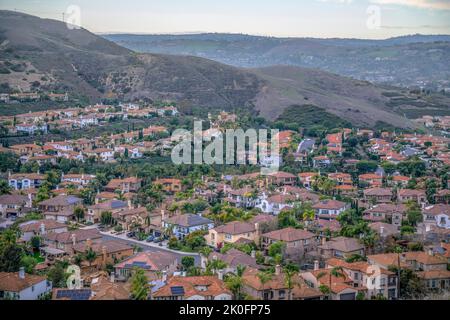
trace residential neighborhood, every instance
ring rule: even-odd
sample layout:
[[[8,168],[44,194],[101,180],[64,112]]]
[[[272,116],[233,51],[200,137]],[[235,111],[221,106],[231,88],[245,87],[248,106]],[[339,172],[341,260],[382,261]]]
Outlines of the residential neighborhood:
[[[0,299],[125,300],[129,299],[170,300],[222,300],[239,299],[280,300],[388,300],[448,297],[450,286],[449,260],[450,218],[448,179],[448,138],[440,136],[343,128],[321,136],[310,136],[290,130],[279,132],[283,156],[279,171],[265,175],[258,170],[266,164],[226,168],[222,171],[206,165],[178,167],[152,159],[168,157],[175,144],[166,138],[173,129],[169,122],[186,117],[173,106],[151,109],[135,104],[121,104],[117,107],[98,105],[77,109],[65,109],[19,115],[4,120],[22,124],[43,123],[51,130],[58,122],[73,121],[65,130],[76,130],[76,121],[97,118],[81,126],[99,125],[111,116],[128,118],[137,116],[162,117],[158,125],[95,137],[4,146],[0,202]],[[240,122],[238,115],[222,111],[218,115],[208,114],[207,122],[219,133]],[[67,281],[68,270],[78,270],[73,281]],[[415,148],[415,154],[399,156],[406,148]]]

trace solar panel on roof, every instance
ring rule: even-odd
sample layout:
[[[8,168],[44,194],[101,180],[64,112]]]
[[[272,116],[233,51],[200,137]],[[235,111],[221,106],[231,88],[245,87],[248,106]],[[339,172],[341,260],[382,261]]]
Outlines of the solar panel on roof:
[[[91,295],[91,290],[89,289],[76,289],[72,290],[68,289],[66,290],[58,290],[57,293],[56,298],[60,299],[61,298],[68,298],[71,300],[89,300],[89,299]]]
[[[184,295],[184,287],[180,286],[173,286],[175,287],[170,287],[171,293],[173,295]]]

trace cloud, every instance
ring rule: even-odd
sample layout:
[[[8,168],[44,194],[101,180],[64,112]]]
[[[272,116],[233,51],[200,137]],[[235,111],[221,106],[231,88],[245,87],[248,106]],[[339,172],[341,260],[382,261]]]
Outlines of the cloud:
[[[446,0],[370,0],[371,3],[382,4],[388,4],[409,6],[414,7],[428,9],[446,10],[450,10],[450,1]]]

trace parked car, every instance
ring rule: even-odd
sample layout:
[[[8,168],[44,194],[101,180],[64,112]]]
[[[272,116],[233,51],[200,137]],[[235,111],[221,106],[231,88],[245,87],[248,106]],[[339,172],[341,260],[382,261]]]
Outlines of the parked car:
[[[151,235],[146,238],[146,242],[152,242],[154,240],[154,236],[152,235]]]
[[[155,237],[153,240],[154,243],[158,243],[162,241],[163,240],[159,237]]]
[[[129,238],[134,238],[135,236],[135,232],[131,231],[133,232],[129,232],[125,235]]]

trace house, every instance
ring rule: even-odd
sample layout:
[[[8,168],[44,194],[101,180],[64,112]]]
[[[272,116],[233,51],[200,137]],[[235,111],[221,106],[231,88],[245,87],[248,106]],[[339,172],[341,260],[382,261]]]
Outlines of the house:
[[[234,243],[243,239],[248,241],[258,243],[259,241],[259,225],[251,222],[232,221],[223,225],[214,228],[209,230],[208,235],[204,236],[208,245],[213,247],[219,249],[226,243]]]
[[[327,286],[330,290],[330,296],[331,300],[355,300],[359,292],[365,292],[366,288],[359,288],[354,286],[353,282],[350,278],[345,272],[340,277],[336,276],[331,273],[332,268],[319,269],[317,265],[316,265],[314,270],[300,273],[301,277],[310,288],[317,290],[319,290],[321,286]]]
[[[295,185],[296,181],[296,176],[290,173],[279,171],[268,175],[269,182],[278,186],[291,185]]]
[[[435,195],[435,202],[439,204],[450,204],[450,190],[448,189],[442,189],[444,190],[439,190]]]
[[[350,207],[345,202],[334,200],[322,200],[312,206],[312,207],[316,212],[316,218],[327,219],[334,219]]]
[[[301,162],[302,164],[307,162],[308,160],[308,156],[314,151],[315,147],[315,142],[317,142],[313,139],[309,139],[309,138],[301,141],[299,144],[295,154],[294,153],[295,161]]]
[[[80,243],[85,243],[89,239],[94,241],[101,240],[102,236],[97,229],[77,229],[77,230],[55,233],[57,232],[47,233],[42,237],[44,244],[49,247],[64,251],[67,253],[73,252],[73,246],[74,246]]]
[[[22,266],[18,272],[0,272],[0,300],[12,299],[17,300],[39,300],[52,291],[52,284],[45,276],[26,274]]]
[[[161,185],[164,191],[168,193],[174,193],[182,191],[182,184],[180,179],[168,178],[164,178],[166,179],[158,179],[153,182],[154,185]]]
[[[309,287],[299,274],[295,274],[292,278],[293,287],[290,290],[286,284],[286,277],[284,272],[282,272],[280,266],[275,266],[275,272],[267,282],[263,284],[258,276],[259,270],[250,267],[246,268],[242,277],[243,283],[243,291],[253,299],[264,300],[322,300],[324,296],[318,288],[313,288]]]
[[[338,267],[342,268],[345,273],[352,281],[355,288],[359,288],[365,290],[366,299],[370,299],[381,295],[382,296],[387,299],[397,299],[398,295],[397,288],[397,284],[398,278],[396,274],[385,269],[381,269],[364,261],[361,261],[349,263],[340,259],[332,258],[326,261],[327,268],[331,268]]]
[[[294,259],[302,258],[305,254],[312,251],[317,249],[318,240],[316,235],[308,231],[300,229],[295,229],[291,227],[273,231],[261,235],[261,246],[267,255],[270,245],[276,242],[282,242],[286,245],[284,254],[285,253],[286,257]]]
[[[232,300],[231,290],[227,289],[223,281],[214,276],[194,276],[188,277],[178,276],[174,276],[168,279],[167,283],[160,288],[152,295],[152,299],[157,300]]]
[[[214,252],[216,251],[211,252],[207,258],[202,256],[201,265],[202,269],[205,270],[209,262],[216,260],[219,260],[224,262],[228,265],[223,271],[224,274],[232,273],[236,274],[238,266],[244,266],[253,268],[258,269],[261,267],[256,263],[255,252],[253,250],[251,256],[239,250],[232,248],[223,254],[219,252]]]
[[[306,188],[311,188],[314,181],[315,177],[319,176],[319,173],[315,172],[301,172],[303,173],[299,173],[298,176],[300,183]]]
[[[378,222],[382,222],[386,221],[390,223],[398,228],[400,227],[407,208],[404,204],[381,203],[375,205],[368,209],[363,212],[363,219],[367,221]]]
[[[325,238],[322,238],[322,244],[318,246],[318,252],[320,256],[326,259],[336,257],[336,258],[345,259],[354,255],[359,255],[364,256],[365,252],[365,247],[357,239],[353,238],[341,237],[332,238],[330,241],[326,241]]]
[[[128,283],[122,283],[115,281],[114,274],[109,278],[105,275],[101,274],[97,277],[93,278],[90,285],[92,292],[90,300],[130,300],[130,290],[131,285]]]
[[[398,227],[394,225],[382,222],[373,222],[369,224],[369,228],[370,228],[382,238],[394,236],[399,236],[400,232]]]
[[[70,221],[75,220],[74,209],[78,206],[82,206],[84,201],[80,198],[70,195],[61,195],[42,201],[38,205],[39,210],[43,213],[46,219],[50,219],[58,221],[64,223]]]
[[[114,179],[110,180],[108,184],[105,187],[105,191],[114,192],[119,191],[123,193],[133,192],[137,192],[141,187],[142,179],[140,179],[136,177],[128,177],[130,178],[118,179]]]
[[[295,205],[292,204],[298,199],[295,195],[289,194],[278,194],[268,197],[264,194],[260,197],[259,203],[254,207],[260,208],[263,213],[273,214],[274,215],[278,215],[283,209],[287,208],[291,208]]]
[[[186,236],[195,231],[203,230],[206,231],[210,229],[214,228],[214,222],[211,220],[200,216],[195,214],[180,214],[162,221],[163,228],[167,229],[171,229],[173,235],[179,239],[182,239]]]
[[[73,247],[73,254],[83,254],[89,250],[93,250],[96,254],[95,260],[91,262],[85,261],[82,262],[82,267],[97,268],[104,267],[108,264],[113,264],[124,259],[133,255],[134,250],[132,246],[125,243],[125,242],[114,240],[103,240],[94,242],[90,239],[88,239],[84,242],[75,244]]]
[[[180,263],[179,258],[176,254],[166,251],[147,251],[145,252],[141,252],[129,257],[115,265],[114,266],[114,272],[116,279],[126,281],[131,277],[134,268],[140,268],[144,270],[148,279],[155,279],[159,277],[157,273],[164,273],[165,275],[172,276],[177,270],[178,264]]]
[[[28,173],[30,174],[23,173],[20,173],[16,174],[9,174],[8,177],[8,182],[9,186],[15,190],[19,190],[35,188],[39,188],[42,183],[43,183],[45,179],[45,175],[44,175],[37,173]]]
[[[399,186],[403,188],[404,188],[409,184],[407,183],[411,180],[409,177],[400,175],[395,175],[391,177],[393,178],[392,179],[388,179],[388,184],[391,186]]]
[[[411,201],[418,203],[420,205],[427,202],[427,200],[426,195],[424,190],[408,189],[399,189],[397,193],[397,197],[399,202],[404,203]]]
[[[95,175],[85,174],[66,174],[62,173],[61,178],[61,182],[67,182],[72,183],[77,185],[86,186],[95,179]]]
[[[43,133],[43,134],[47,133],[48,129],[48,127],[46,124],[38,125],[40,124],[28,123],[23,123],[21,124],[17,124],[15,127],[16,131],[18,132],[22,132],[26,133],[30,135],[33,135],[39,132]]]
[[[366,185],[372,187],[381,187],[383,178],[382,176],[374,173],[366,173],[368,174],[363,174],[359,175],[359,183],[363,185]]]
[[[346,185],[351,186],[353,183],[352,179],[350,174],[346,173],[337,172],[333,173],[329,173],[328,175],[328,178],[333,181],[335,181],[336,185],[339,186]]]
[[[426,207],[422,211],[423,217],[424,217],[423,221],[425,225],[432,225],[447,229],[450,229],[450,205],[446,204],[438,204]]]
[[[122,230],[132,230],[133,227],[145,225],[149,217],[149,213],[145,207],[140,207],[138,208],[132,208],[114,212],[113,217],[117,224],[121,226]]]
[[[0,217],[8,217],[13,216],[17,217],[22,215],[30,211],[32,207],[31,197],[25,195],[11,194],[5,194],[0,196]]]
[[[85,217],[88,222],[96,223],[101,220],[101,214],[104,212],[111,212],[114,217],[118,212],[123,211],[129,208],[129,203],[121,200],[112,199],[104,202],[98,203],[94,205],[88,206],[87,211],[87,216]]]
[[[313,158],[313,167],[316,168],[322,168],[327,167],[331,165],[331,159],[326,156],[317,156]]]
[[[37,236],[43,236],[47,234],[54,233],[62,233],[68,231],[67,225],[53,220],[42,219],[44,220],[30,221],[26,222],[19,225],[22,234],[21,239],[25,241],[30,241],[32,237]]]
[[[366,202],[373,203],[388,203],[392,201],[393,195],[392,190],[388,188],[371,188],[369,189],[365,189],[364,192],[364,199]]]

